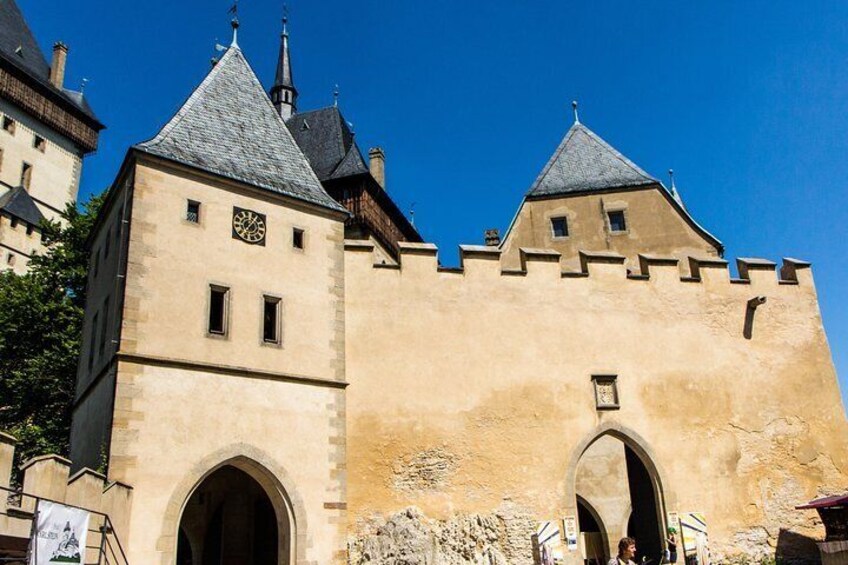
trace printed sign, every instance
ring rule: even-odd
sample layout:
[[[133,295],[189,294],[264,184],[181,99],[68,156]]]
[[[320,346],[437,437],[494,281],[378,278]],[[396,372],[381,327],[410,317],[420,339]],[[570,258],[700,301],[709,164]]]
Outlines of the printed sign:
[[[75,564],[80,564],[84,563],[86,540],[88,531],[90,514],[84,510],[45,501],[39,501],[37,508],[37,521],[32,547],[30,565],[51,565],[68,563]]]
[[[578,531],[576,518],[573,516],[567,516],[563,521],[567,547],[569,551],[575,551],[578,546]]]
[[[686,563],[696,565],[710,565],[710,559],[707,530],[707,522],[703,513],[684,513],[680,516],[681,534],[683,543],[683,547],[686,558]]]
[[[565,550],[559,525],[556,521],[548,521],[539,523],[534,540],[537,544],[536,550],[538,557],[538,563],[541,565],[560,565],[564,563]]]

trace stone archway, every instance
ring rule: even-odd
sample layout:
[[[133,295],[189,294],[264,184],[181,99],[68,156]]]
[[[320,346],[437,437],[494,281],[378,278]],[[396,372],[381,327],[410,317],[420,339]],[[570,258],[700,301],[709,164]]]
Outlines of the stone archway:
[[[566,477],[566,496],[565,501],[566,515],[577,516],[579,512],[579,495],[596,507],[595,501],[601,504],[600,513],[606,523],[609,548],[612,556],[619,538],[617,532],[627,529],[627,524],[618,524],[619,519],[633,503],[633,512],[642,512],[643,521],[647,523],[638,533],[642,540],[643,555],[658,564],[664,544],[666,508],[675,508],[676,498],[670,488],[665,474],[652,450],[640,435],[616,422],[607,422],[592,431],[574,448]],[[587,489],[581,476],[582,493],[578,491],[578,468],[585,456],[591,459],[595,454],[586,455],[596,444],[603,453],[601,445],[618,444],[620,452],[618,465],[621,477],[604,480],[616,482],[619,487],[623,484],[622,493],[608,492],[605,481],[595,482],[600,488]],[[569,562],[578,563],[577,555]],[[595,465],[595,467],[606,471],[606,467]],[[608,504],[611,499],[616,504]]]
[[[164,563],[176,563],[179,537],[188,540],[192,556],[199,554],[202,550],[198,539],[194,538],[184,528],[180,528],[185,509],[191,498],[206,480],[220,470],[228,467],[247,475],[267,498],[272,510],[277,532],[277,565],[302,565],[306,563],[307,527],[305,507],[287,471],[264,452],[246,444],[238,443],[224,448],[208,456],[193,466],[191,470],[175,488],[170,498],[163,521],[162,532],[157,543],[157,549],[163,553]],[[188,554],[185,550],[181,553],[183,558]]]
[[[578,515],[578,528],[581,538],[581,548],[586,563],[590,565],[605,565],[609,558],[609,541],[607,528],[601,516],[591,503],[578,494],[577,499]]]

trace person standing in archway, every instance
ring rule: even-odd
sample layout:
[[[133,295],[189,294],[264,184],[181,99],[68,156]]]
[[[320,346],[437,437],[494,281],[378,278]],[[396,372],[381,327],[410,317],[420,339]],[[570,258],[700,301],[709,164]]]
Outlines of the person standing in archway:
[[[635,539],[628,537],[624,537],[619,541],[618,548],[618,555],[609,561],[608,565],[635,565],[634,561],[632,560],[636,553],[636,544]]]

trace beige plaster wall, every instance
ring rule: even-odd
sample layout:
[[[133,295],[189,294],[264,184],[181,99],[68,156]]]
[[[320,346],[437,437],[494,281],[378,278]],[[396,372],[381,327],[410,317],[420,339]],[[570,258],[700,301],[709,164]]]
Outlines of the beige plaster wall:
[[[112,437],[110,477],[133,485],[134,492],[128,546],[130,563],[174,564],[179,521],[184,503],[203,478],[224,463],[234,464],[256,478],[270,492],[282,489],[296,533],[290,564],[343,563],[344,533],[344,488],[339,468],[339,445],[343,443],[344,390],[267,379],[179,369],[119,363],[115,423]]]
[[[464,273],[438,272],[435,257],[425,250],[406,250],[399,269],[373,269],[373,256],[359,244],[346,253],[349,502],[352,540],[366,530],[368,523],[415,504],[430,518],[447,519],[456,514],[492,514],[507,500],[540,521],[575,515],[574,476],[581,450],[604,430],[625,438],[648,455],[661,478],[664,511],[701,511],[708,516],[712,546],[717,553],[773,551],[783,528],[811,536],[822,535],[811,514],[793,510],[794,505],[848,484],[847,423],[809,269],[787,270],[799,284],[779,284],[774,271],[752,270],[745,284],[731,284],[726,267],[701,268],[699,282],[681,282],[676,265],[651,266],[648,280],[627,279],[624,265],[589,261],[587,277],[562,277],[560,262],[531,256],[522,275],[501,275],[501,263],[487,255],[463,253]],[[591,375],[617,375],[621,408],[613,411],[596,411]],[[756,311],[752,340],[742,336],[747,300],[761,294],[768,302]]]
[[[677,257],[684,260],[688,256],[705,257],[718,255],[717,248],[695,230],[674,207],[659,185],[636,190],[524,201],[502,246],[505,265],[510,268],[518,268],[520,263],[519,247],[552,249],[562,253],[567,268],[577,268],[578,251],[612,251],[626,256],[629,269],[638,269],[638,253]],[[626,232],[610,232],[606,215],[608,210],[624,210],[627,228]],[[569,236],[561,238],[553,237],[550,219],[565,216],[568,220]]]
[[[208,363],[332,380],[343,380],[343,223],[339,220],[283,205],[274,196],[205,179],[149,162],[140,164],[136,170],[124,320],[120,348],[124,353],[176,360],[189,359]],[[249,245],[232,237],[232,215],[234,205],[267,215],[267,245]],[[209,284],[230,287],[230,330],[225,338],[207,337]],[[282,346],[265,345],[262,341],[262,321],[263,293],[282,298]],[[188,199],[202,202],[199,225],[184,220]],[[305,230],[305,250],[293,249],[291,238],[294,227]]]
[[[5,192],[4,188],[20,185],[23,161],[33,165],[31,184],[28,191],[45,217],[55,219],[68,202],[76,199],[80,179],[82,160],[82,150],[65,137],[44,125],[5,100],[0,99],[0,120],[4,116],[8,116],[17,122],[14,135],[0,128],[0,149],[3,153],[0,167],[0,193]],[[36,134],[47,140],[45,151],[41,152],[32,145]]]

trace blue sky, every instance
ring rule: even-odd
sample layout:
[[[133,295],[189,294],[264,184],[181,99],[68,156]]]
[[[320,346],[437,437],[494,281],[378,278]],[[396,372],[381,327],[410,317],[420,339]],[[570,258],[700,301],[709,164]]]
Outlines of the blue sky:
[[[455,263],[457,244],[481,242],[484,228],[506,228],[521,198],[571,123],[570,100],[579,99],[582,121],[650,173],[664,180],[668,168],[675,168],[678,187],[693,216],[726,244],[727,256],[798,257],[812,261],[826,327],[845,398],[848,391],[848,211],[848,2],[689,2],[453,1],[407,2],[289,0],[290,27],[295,77],[302,111],[331,104],[333,84],[340,84],[342,111],[355,128],[361,148],[379,144],[387,151],[387,188],[405,211],[414,206],[416,223],[427,240],[439,244],[444,262]],[[17,0],[46,53],[57,38],[71,45],[66,86],[75,87],[86,77],[88,99],[106,126],[99,151],[84,164],[82,198],[108,187],[128,146],[154,135],[207,72],[216,41],[229,44],[228,0],[173,0],[61,2],[57,0]],[[265,84],[272,81],[280,28],[282,0],[241,0],[240,45]]]

